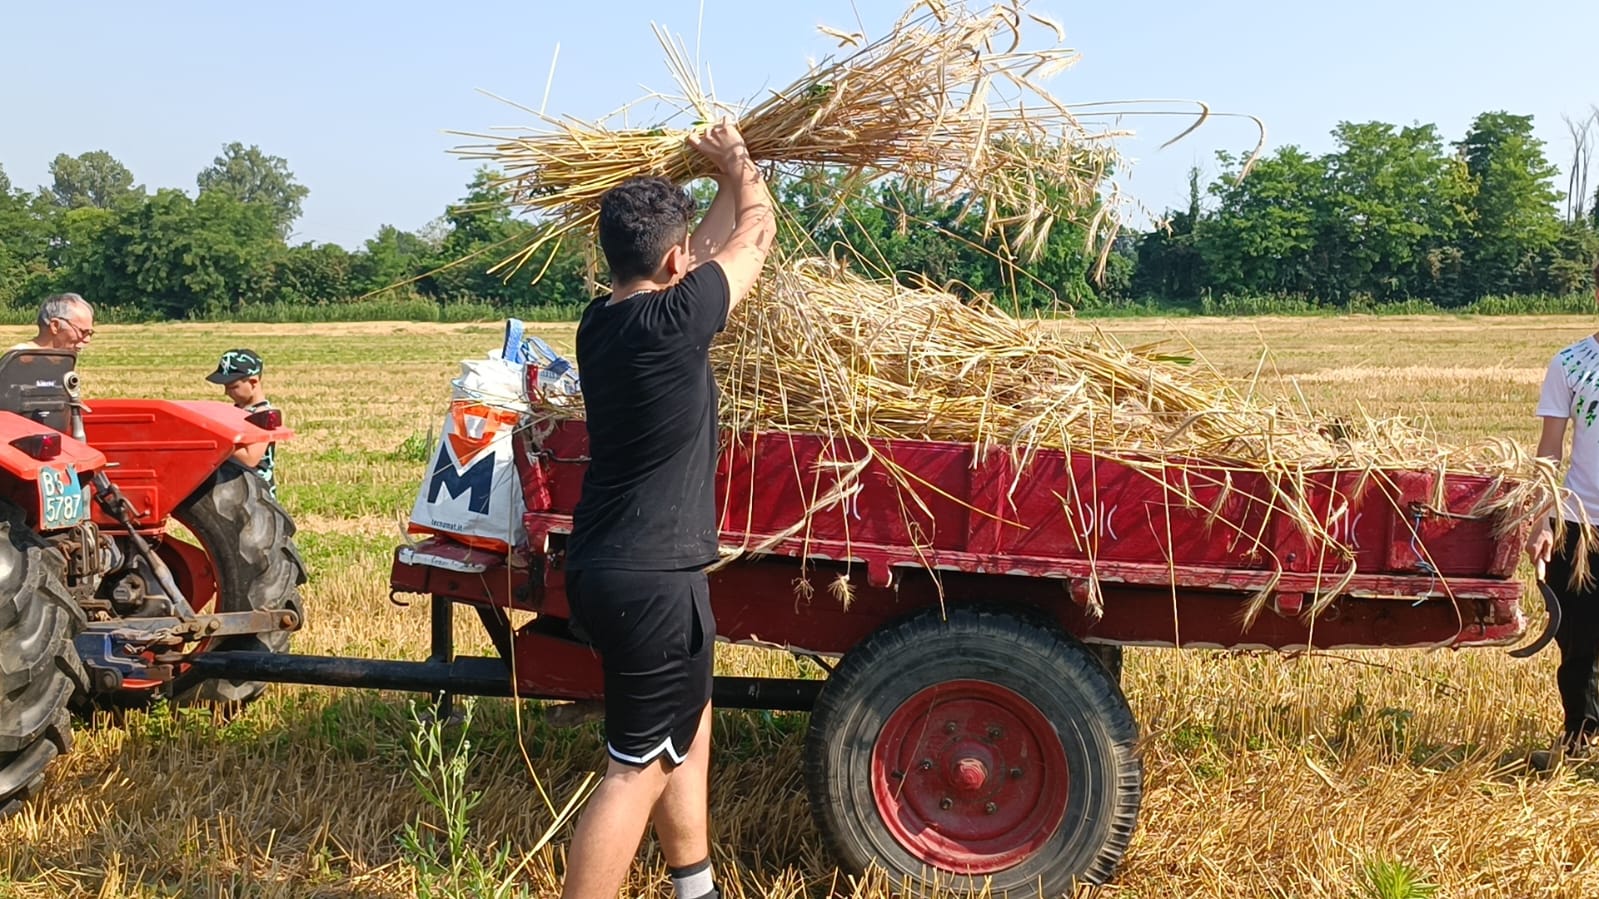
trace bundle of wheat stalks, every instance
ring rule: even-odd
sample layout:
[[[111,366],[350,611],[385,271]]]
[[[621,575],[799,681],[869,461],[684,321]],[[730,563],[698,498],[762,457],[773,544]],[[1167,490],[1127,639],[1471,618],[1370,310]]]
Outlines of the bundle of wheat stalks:
[[[1394,418],[1335,419],[1315,414],[1284,384],[1228,381],[1193,352],[1177,356],[1158,346],[1125,347],[1104,333],[1056,322],[1016,318],[981,299],[967,301],[938,289],[852,275],[828,259],[786,260],[773,266],[712,348],[712,361],[722,393],[722,424],[735,431],[786,431],[868,438],[905,438],[967,442],[1027,459],[1044,447],[1119,459],[1169,483],[1164,469],[1202,464],[1208,471],[1268,472],[1273,505],[1348,566],[1329,566],[1324,601],[1330,601],[1353,574],[1354,553],[1303,484],[1313,475],[1330,471],[1356,472],[1378,481],[1397,471],[1480,474],[1503,478],[1503,487],[1478,514],[1497,514],[1505,530],[1519,527],[1559,490],[1554,468],[1508,440],[1461,448],[1446,447],[1414,423]],[[580,407],[549,410],[562,417],[582,414]],[[1180,485],[1172,498],[1185,502]]]
[[[958,200],[983,220],[985,234],[1001,233],[1019,258],[1041,247],[1058,218],[1094,209],[1091,233],[1100,237],[1115,206],[1095,202],[1115,158],[1111,131],[1091,129],[1043,87],[1043,80],[1075,63],[1079,54],[1063,47],[1021,51],[1025,31],[1046,29],[1062,40],[1061,27],[1008,1],[974,12],[959,3],[917,1],[887,36],[867,44],[857,35],[822,29],[856,50],[839,59],[825,61],[735,118],[753,159],[777,167],[831,166],[871,178],[900,177],[927,188],[935,199]],[[586,236],[596,218],[599,197],[622,181],[641,175],[661,175],[680,183],[715,173],[710,162],[684,146],[690,130],[729,113],[700,88],[694,67],[679,45],[657,30],[682,97],[653,96],[699,119],[688,128],[614,129],[573,119],[542,116],[540,131],[512,136],[468,135],[486,141],[456,150],[467,158],[489,161],[505,173],[499,185],[509,203],[546,224],[531,241],[499,265],[515,271],[570,232]]]
[[[1354,554],[1305,485],[1309,477],[1331,471],[1355,472],[1377,483],[1397,471],[1433,471],[1441,493],[1445,473],[1470,473],[1503,479],[1476,514],[1496,515],[1503,530],[1515,529],[1540,510],[1559,489],[1554,467],[1507,440],[1457,448],[1444,445],[1412,422],[1396,418],[1334,419],[1312,411],[1286,383],[1229,382],[1191,349],[1175,356],[1159,346],[1125,347],[1101,331],[1012,316],[983,300],[965,301],[941,290],[853,276],[826,259],[783,262],[733,319],[712,353],[724,394],[723,423],[738,431],[784,430],[830,434],[958,441],[1014,453],[1023,461],[1043,447],[1117,458],[1169,484],[1168,467],[1268,473],[1272,505],[1347,564],[1328,567],[1329,582],[1313,612],[1334,598],[1355,573]],[[1178,478],[1174,501],[1192,502]]]

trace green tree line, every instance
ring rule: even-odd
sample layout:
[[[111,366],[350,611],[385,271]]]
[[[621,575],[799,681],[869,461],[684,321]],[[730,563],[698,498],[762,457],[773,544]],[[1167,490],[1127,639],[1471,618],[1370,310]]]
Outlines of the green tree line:
[[[0,307],[24,308],[51,292],[73,290],[100,306],[156,318],[221,317],[270,304],[293,306],[337,305],[359,297],[396,294],[443,303],[474,303],[500,309],[575,308],[594,291],[598,254],[591,241],[568,239],[509,274],[488,270],[534,239],[539,227],[514,215],[503,200],[494,170],[480,169],[438,220],[416,233],[385,225],[359,248],[286,241],[309,190],[296,182],[286,160],[234,142],[197,176],[195,194],[173,189],[145,190],[119,161],[104,151],[57,157],[50,166],[51,183],[33,192],[14,188],[0,175]],[[1060,223],[1020,277],[996,261],[992,252],[1008,235],[981,233],[982,211],[959,199],[939,203],[923,191],[891,183],[858,188],[840,172],[820,171],[775,180],[775,192],[788,209],[786,244],[848,258],[862,269],[949,284],[957,290],[997,292],[1035,307],[1094,301],[1096,293],[1086,276],[1093,262],[1082,227]],[[1124,284],[1130,279],[1130,259],[1113,266]],[[696,187],[703,205],[711,199],[708,183]]]
[[[557,267],[546,285],[510,284],[485,272],[498,258],[491,253],[533,226],[517,221],[494,199],[491,172],[478,171],[458,204],[451,205],[437,223],[420,234],[385,225],[353,251],[332,243],[287,242],[309,188],[297,183],[285,159],[232,142],[197,177],[194,193],[168,188],[146,191],[127,168],[105,151],[57,156],[50,164],[51,183],[32,192],[14,187],[0,169],[0,306],[25,306],[54,291],[72,290],[100,306],[153,317],[223,316],[250,306],[338,304],[367,295],[396,291],[445,303],[465,301],[532,307],[573,302],[578,298],[560,278],[574,273]]]
[[[1492,111],[1477,117],[1460,142],[1447,143],[1433,124],[1340,123],[1333,131],[1334,150],[1318,157],[1288,145],[1256,161],[1243,178],[1244,157],[1218,153],[1218,173],[1208,184],[1192,171],[1187,207],[1167,211],[1158,227],[1117,237],[1099,276],[1085,226],[1098,210],[1088,209],[1057,221],[1042,245],[1014,267],[998,262],[1016,235],[982,232],[982,205],[889,181],[860,186],[840,171],[814,171],[777,177],[774,191],[787,212],[784,243],[840,257],[854,267],[993,296],[1020,309],[1109,306],[1144,301],[1195,303],[1223,297],[1292,297],[1311,305],[1366,306],[1421,301],[1445,307],[1461,307],[1488,296],[1574,293],[1584,290],[1599,247],[1599,192],[1588,203],[1585,161],[1575,158],[1564,192],[1529,117]],[[360,297],[397,295],[439,304],[472,303],[500,310],[572,309],[593,291],[594,247],[570,239],[508,277],[487,270],[533,237],[538,226],[513,215],[495,189],[495,172],[481,168],[436,221],[416,232],[385,225],[358,248],[290,240],[308,189],[296,181],[286,160],[233,142],[196,176],[194,191],[144,188],[126,167],[104,150],[56,157],[49,166],[50,183],[32,191],[12,185],[0,168],[0,307],[24,309],[50,293],[69,289],[131,316],[174,318],[243,314],[253,307],[334,307]]]
[[[1166,227],[1140,236],[1132,246],[1136,256],[1132,293],[1178,299],[1248,295],[1297,297],[1328,304],[1375,305],[1421,300],[1446,308],[1465,306],[1486,297],[1522,294],[1570,294],[1587,290],[1599,247],[1599,193],[1570,197],[1555,188],[1556,169],[1533,132],[1533,117],[1492,111],[1477,116],[1460,142],[1446,143],[1434,124],[1399,126],[1379,122],[1341,123],[1333,130],[1334,150],[1316,157],[1290,144],[1256,161],[1244,178],[1242,157],[1219,153],[1220,175],[1203,187],[1197,171],[1191,173],[1187,208],[1166,212]],[[1584,178],[1567,182],[1585,188],[1586,160],[1579,156],[1572,165]]]

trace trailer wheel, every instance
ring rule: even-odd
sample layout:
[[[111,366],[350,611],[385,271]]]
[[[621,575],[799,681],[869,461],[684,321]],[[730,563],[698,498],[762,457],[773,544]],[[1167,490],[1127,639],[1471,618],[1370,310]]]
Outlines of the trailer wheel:
[[[945,621],[931,611],[879,630],[846,655],[824,687],[813,712],[806,747],[806,776],[813,813],[824,839],[841,862],[859,872],[875,862],[895,876],[934,877],[943,885],[981,890],[986,879],[993,894],[1060,895],[1078,881],[1100,884],[1111,876],[1132,835],[1141,799],[1142,773],[1135,749],[1137,727],[1126,701],[1100,661],[1086,647],[1057,630],[1003,612],[956,607]]]
[[[72,639],[84,628],[85,614],[65,589],[64,559],[29,529],[20,510],[5,501],[0,504],[0,602],[0,820],[10,815],[42,785],[47,763],[70,749],[72,736],[69,702],[88,685]]]
[[[225,464],[175,510],[174,517],[198,537],[216,573],[219,612],[292,609],[304,621],[303,605],[298,587],[306,582],[306,571],[293,539],[296,529],[292,519],[268,492],[265,482],[252,471],[231,462]],[[266,688],[263,682],[213,679],[202,682],[178,696],[181,700],[239,705],[255,698]],[[288,649],[290,633],[278,631],[265,634],[228,637],[206,651],[284,652]]]

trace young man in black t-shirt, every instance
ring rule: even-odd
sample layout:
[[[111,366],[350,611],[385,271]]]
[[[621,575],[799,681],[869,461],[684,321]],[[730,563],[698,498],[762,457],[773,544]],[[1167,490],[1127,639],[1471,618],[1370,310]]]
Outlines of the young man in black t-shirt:
[[[718,446],[717,389],[708,357],[711,340],[755,282],[776,233],[772,199],[735,126],[724,121],[688,143],[717,166],[718,192],[701,224],[689,233],[694,203],[684,191],[662,178],[632,179],[602,197],[598,234],[611,271],[612,293],[589,304],[577,330],[577,348],[591,456],[566,553],[566,581],[574,622],[598,650],[604,669],[608,767],[573,836],[562,895],[568,899],[616,899],[647,823],[653,823],[679,899],[717,897],[710,867],[707,816],[712,658],[715,629],[704,568],[718,557],[714,488]]]

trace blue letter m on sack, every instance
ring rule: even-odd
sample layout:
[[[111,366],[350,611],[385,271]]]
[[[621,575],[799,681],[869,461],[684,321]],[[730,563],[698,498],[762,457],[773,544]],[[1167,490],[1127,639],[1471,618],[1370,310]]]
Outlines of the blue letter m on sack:
[[[492,493],[494,468],[497,454],[493,452],[483,454],[464,471],[458,472],[446,442],[438,454],[438,460],[432,473],[427,494],[428,504],[436,503],[442,487],[451,499],[459,498],[463,492],[469,493],[468,506],[470,513],[483,515],[488,513]]]

